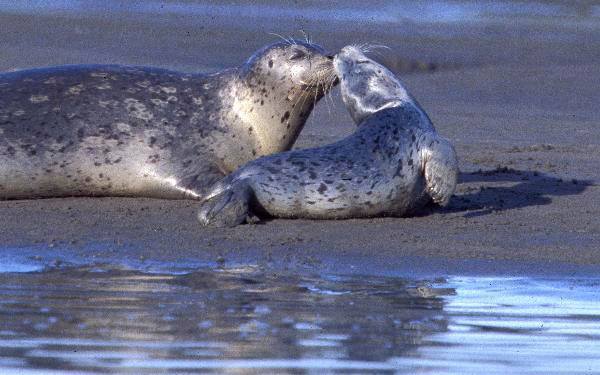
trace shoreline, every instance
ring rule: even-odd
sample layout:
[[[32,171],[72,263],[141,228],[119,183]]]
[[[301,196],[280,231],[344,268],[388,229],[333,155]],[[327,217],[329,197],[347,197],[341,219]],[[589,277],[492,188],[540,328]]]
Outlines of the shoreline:
[[[1,262],[0,273],[43,272],[64,269],[77,269],[126,270],[157,274],[185,274],[198,271],[250,268],[283,275],[360,276],[390,277],[411,280],[429,280],[470,277],[477,278],[519,278],[551,280],[580,279],[597,279],[600,272],[600,264],[578,264],[556,261],[526,261],[470,258],[460,259],[445,257],[409,255],[405,256],[380,258],[346,250],[341,258],[337,252],[311,251],[306,254],[298,254],[285,248],[278,252],[255,249],[246,249],[242,252],[234,251],[202,252],[192,249],[150,255],[143,249],[130,244],[85,243],[69,244],[53,243],[49,245],[5,246],[0,257]]]

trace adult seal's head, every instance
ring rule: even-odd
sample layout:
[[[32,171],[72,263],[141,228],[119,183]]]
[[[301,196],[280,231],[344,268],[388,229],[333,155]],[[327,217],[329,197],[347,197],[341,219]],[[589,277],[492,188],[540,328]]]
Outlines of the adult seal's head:
[[[290,151],[264,157],[251,162],[213,186],[206,195],[198,216],[202,225],[229,226],[240,224],[253,214],[265,213],[276,217],[334,219],[383,215],[399,216],[409,214],[431,200],[441,205],[447,204],[456,187],[458,164],[455,152],[449,141],[438,135],[428,117],[391,71],[365,56],[357,47],[346,47],[336,56],[334,64],[340,80],[343,99],[359,128],[355,133],[335,143],[316,148]]]
[[[287,88],[296,91],[300,88],[304,90],[308,88],[319,88],[318,92],[322,95],[326,87],[330,87],[336,80],[332,63],[334,55],[329,53],[322,47],[316,44],[291,39],[290,41],[280,42],[264,47],[253,54],[246,63],[243,70],[246,79],[251,83],[256,83],[260,82],[276,84],[275,88]]]
[[[312,110],[319,99],[337,83],[337,77],[333,70],[333,55],[329,54],[319,45],[295,40],[271,44],[256,52],[239,71],[239,78],[235,86],[236,95],[231,98],[232,114],[238,118],[230,120],[241,125],[238,130],[240,138],[249,137],[248,143],[254,143],[252,150],[255,157],[283,151],[291,148]],[[226,168],[231,171],[248,161],[248,157],[240,153],[243,157],[236,160],[230,157],[226,158]],[[232,91],[227,89],[226,95]]]

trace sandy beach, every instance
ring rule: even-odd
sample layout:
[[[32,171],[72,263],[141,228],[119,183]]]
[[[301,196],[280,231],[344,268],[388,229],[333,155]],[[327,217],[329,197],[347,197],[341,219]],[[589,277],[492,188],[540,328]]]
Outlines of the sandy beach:
[[[365,9],[359,23],[342,15],[325,23],[317,5],[291,6],[283,16],[274,18],[232,7],[243,16],[231,17],[217,6],[186,13],[174,8],[163,11],[134,8],[33,11],[10,8],[0,12],[0,71],[61,64],[112,63],[156,66],[187,71],[211,71],[240,64],[257,48],[278,39],[269,33],[300,35],[299,30],[309,30],[315,41],[333,51],[347,44],[368,41],[390,46],[378,58],[395,70],[428,113],[440,133],[454,142],[460,161],[460,184],[448,208],[433,208],[416,217],[362,219],[337,221],[275,220],[228,229],[201,228],[196,219],[197,202],[123,198],[73,198],[0,202],[0,243],[4,253],[47,265],[54,261],[87,263],[205,265],[253,263],[267,266],[316,270],[325,269],[339,273],[409,274],[488,273],[514,274],[547,273],[568,274],[593,273],[600,268],[600,121],[598,91],[600,84],[600,31],[594,11],[584,7],[559,22],[554,16],[504,18],[499,16],[462,21],[442,20],[416,21],[400,13],[396,22]],[[353,132],[354,126],[336,92],[317,106],[295,147],[305,147],[326,144]],[[361,7],[351,2],[350,10]]]

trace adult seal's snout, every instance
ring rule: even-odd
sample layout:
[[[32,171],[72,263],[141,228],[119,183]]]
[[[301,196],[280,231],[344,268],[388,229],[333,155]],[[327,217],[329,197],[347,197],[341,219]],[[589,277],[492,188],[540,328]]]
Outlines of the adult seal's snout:
[[[297,41],[274,43],[258,51],[242,66],[210,75],[181,73],[162,69],[108,65],[68,66],[0,74],[0,199],[86,195],[144,196],[166,198],[201,197],[208,186],[243,164],[258,157],[291,148],[317,100],[330,88],[334,78],[332,61],[319,45]]]

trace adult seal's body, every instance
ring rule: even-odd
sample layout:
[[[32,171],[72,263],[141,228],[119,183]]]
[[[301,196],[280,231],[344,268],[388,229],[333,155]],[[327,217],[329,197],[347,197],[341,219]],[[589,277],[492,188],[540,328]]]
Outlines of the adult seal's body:
[[[323,147],[280,153],[255,160],[221,181],[208,193],[198,215],[202,224],[220,226],[240,224],[254,213],[265,212],[275,217],[331,219],[383,215],[398,216],[408,214],[431,200],[442,205],[447,204],[456,187],[458,169],[455,151],[449,142],[438,135],[428,117],[399,81],[389,70],[368,58],[356,47],[346,47],[335,57],[334,64],[340,82],[343,99],[358,127],[356,132],[343,140]]]
[[[294,41],[273,44],[257,52],[243,66],[210,75],[180,73],[161,69],[107,65],[60,67],[0,74],[0,199],[70,196],[140,196],[164,198],[201,197],[206,188],[243,164],[260,156],[287,150],[292,146],[316,102],[332,84],[333,70],[332,61],[318,45]]]

